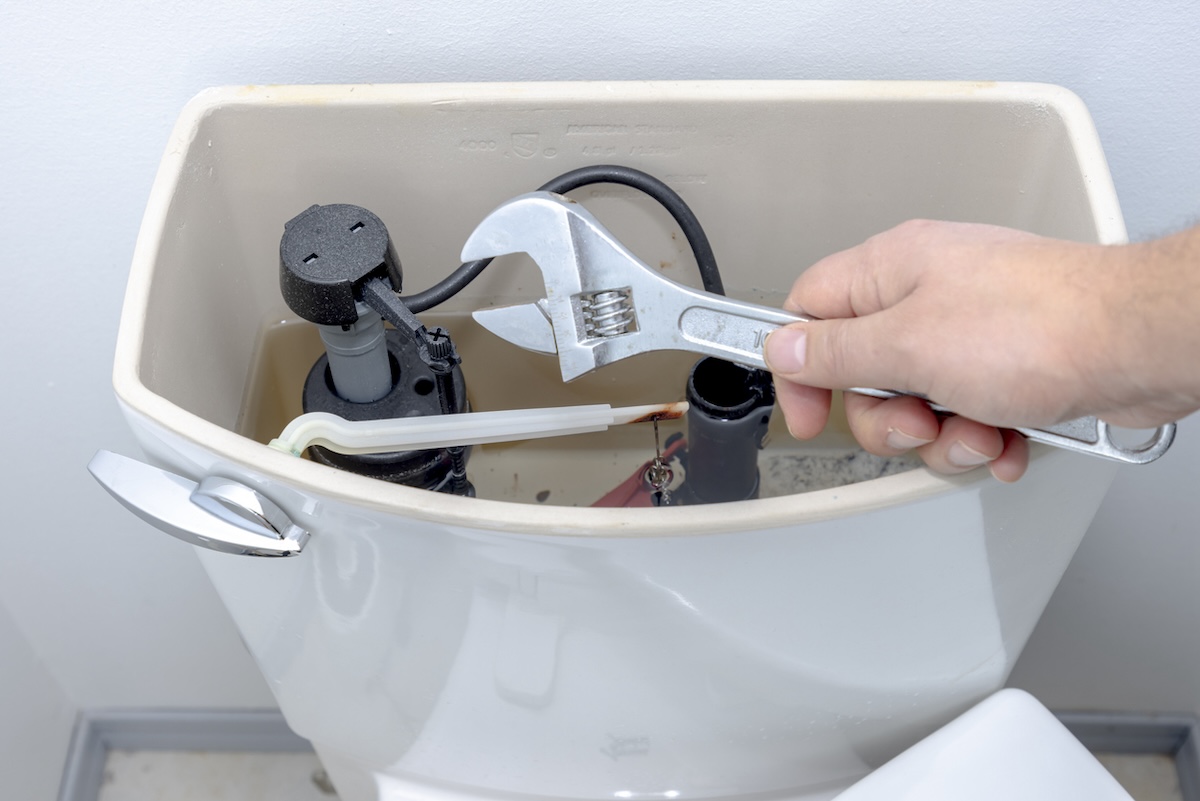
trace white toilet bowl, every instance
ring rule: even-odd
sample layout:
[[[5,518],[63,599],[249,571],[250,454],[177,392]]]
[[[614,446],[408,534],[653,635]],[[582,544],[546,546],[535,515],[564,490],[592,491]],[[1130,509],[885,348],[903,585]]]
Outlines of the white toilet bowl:
[[[188,106],[163,160],[135,255],[114,371],[117,396],[150,460],[190,480],[216,475],[256,489],[312,535],[296,557],[269,560],[196,550],[294,731],[312,740],[345,801],[403,798],[828,798],[1002,686],[1116,471],[1111,463],[1036,446],[1027,478],[1006,486],[982,471],[947,479],[919,469],[822,490],[705,507],[618,509],[583,508],[648,456],[647,431],[478,448],[471,462],[481,499],[446,496],[363,478],[277,452],[263,444],[296,411],[295,382],[315,357],[316,338],[289,324],[275,281],[281,224],[310,203],[348,201],[371,207],[391,228],[412,289],[443,275],[471,227],[496,203],[580,163],[625,160],[675,182],[709,228],[731,294],[778,303],[799,266],[910,216],[977,218],[1090,241],[1120,242],[1124,230],[1095,133],[1078,99],[1054,87],[944,84],[673,84],[214,89]],[[617,365],[564,388],[552,359],[494,347],[464,312],[477,306],[535,298],[542,287],[531,264],[495,267],[439,313],[460,344],[474,408],[664,401],[678,397],[687,358]],[[686,274],[686,261],[655,208],[607,190],[584,199],[646,261]],[[799,446],[778,429],[766,456],[778,468],[815,452],[849,451],[848,434],[836,428],[813,446]]]
[[[1133,801],[1128,793],[1068,730],[1047,710],[1031,696],[1019,690],[1008,689],[999,692],[900,755],[836,797],[837,801],[963,801],[1012,801]]]

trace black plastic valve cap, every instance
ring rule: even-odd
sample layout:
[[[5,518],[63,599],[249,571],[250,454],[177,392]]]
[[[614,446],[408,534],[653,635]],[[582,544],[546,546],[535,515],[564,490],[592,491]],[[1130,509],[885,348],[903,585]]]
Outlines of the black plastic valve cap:
[[[304,319],[322,325],[350,325],[357,320],[356,299],[361,299],[361,285],[368,279],[380,276],[390,281],[396,290],[400,291],[401,269],[386,228],[376,215],[364,208],[347,204],[313,205],[286,223],[280,246],[280,282],[283,298],[291,310]]]

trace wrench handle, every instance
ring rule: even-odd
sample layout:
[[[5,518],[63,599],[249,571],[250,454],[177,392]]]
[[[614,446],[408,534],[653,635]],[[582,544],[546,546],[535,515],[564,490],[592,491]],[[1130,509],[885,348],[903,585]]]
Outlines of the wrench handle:
[[[768,369],[763,354],[767,336],[776,329],[793,322],[809,322],[812,318],[794,315],[779,310],[731,301],[722,304],[706,297],[704,305],[687,305],[678,316],[678,335],[687,349],[762,369]]]
[[[688,305],[679,317],[679,335],[694,350],[761,369],[768,369],[763,354],[767,334],[789,323],[810,321],[814,319],[764,307],[734,302],[722,304],[707,296],[704,305]],[[1044,428],[1018,427],[1014,429],[1031,440],[1064,449],[1130,464],[1145,464],[1162,456],[1173,442],[1176,428],[1174,423],[1157,428],[1149,439],[1140,445],[1129,447],[1115,441],[1111,427],[1103,421],[1089,415]],[[884,399],[908,395],[925,400],[934,411],[941,414],[950,414],[954,412],[917,394],[870,388],[853,388],[856,393]]]
[[[1075,419],[1044,428],[1016,427],[1012,428],[1031,440],[1064,449],[1130,464],[1146,464],[1162,456],[1173,442],[1177,426],[1173,422],[1157,428],[1149,439],[1137,446],[1127,447],[1115,441],[1111,426],[1097,418],[1088,416]],[[940,414],[956,414],[952,410],[932,402],[918,394],[868,388],[854,388],[849,391],[868,396],[885,399],[904,396],[911,396],[925,400],[932,410]]]

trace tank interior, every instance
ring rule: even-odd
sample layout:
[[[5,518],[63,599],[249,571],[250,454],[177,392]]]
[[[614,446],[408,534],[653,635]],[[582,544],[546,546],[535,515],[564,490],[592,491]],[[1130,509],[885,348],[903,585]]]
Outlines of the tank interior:
[[[224,105],[206,115],[189,145],[162,233],[147,309],[139,378],[152,392],[207,421],[265,444],[300,412],[300,387],[322,346],[314,328],[290,313],[278,292],[279,242],[285,222],[312,204],[351,203],[370,209],[386,223],[403,268],[405,294],[427,288],[459,265],[459,250],[474,226],[496,205],[574,167],[600,163],[625,164],[659,177],[682,195],[706,228],[729,296],[779,306],[793,280],[809,263],[914,217],[995,223],[1060,237],[1096,241],[1085,184],[1061,119],[1053,109],[1024,102],[946,102],[940,98],[840,99],[727,96],[701,103],[678,99],[596,102],[514,96],[491,101],[459,98],[451,88],[424,87],[407,102],[265,102]],[[475,308],[530,301],[544,295],[541,274],[526,256],[501,258],[452,300],[419,316],[425,324],[447,327],[458,345],[472,409],[485,410],[591,403],[626,405],[681,400],[693,354],[660,353],[629,359],[564,385],[555,358],[521,350],[479,328],[468,315]],[[655,451],[649,425],[597,434],[474,448],[468,471],[482,498],[587,506],[632,475]],[[915,461],[878,459],[856,450],[836,412],[828,432],[809,444],[792,441],[777,413],[760,463],[763,495],[792,494],[911,469]],[[699,286],[695,261],[672,219],[650,199],[625,186],[597,185],[572,193],[642,260],[676,281]],[[666,438],[682,424],[663,423]]]

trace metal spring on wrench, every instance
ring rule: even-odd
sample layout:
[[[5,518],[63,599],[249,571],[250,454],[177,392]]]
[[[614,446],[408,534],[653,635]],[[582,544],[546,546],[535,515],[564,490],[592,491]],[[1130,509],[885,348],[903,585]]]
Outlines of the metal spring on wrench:
[[[587,337],[605,338],[627,333],[635,328],[636,318],[629,289],[612,289],[579,296],[579,300],[584,326],[584,332]]]

